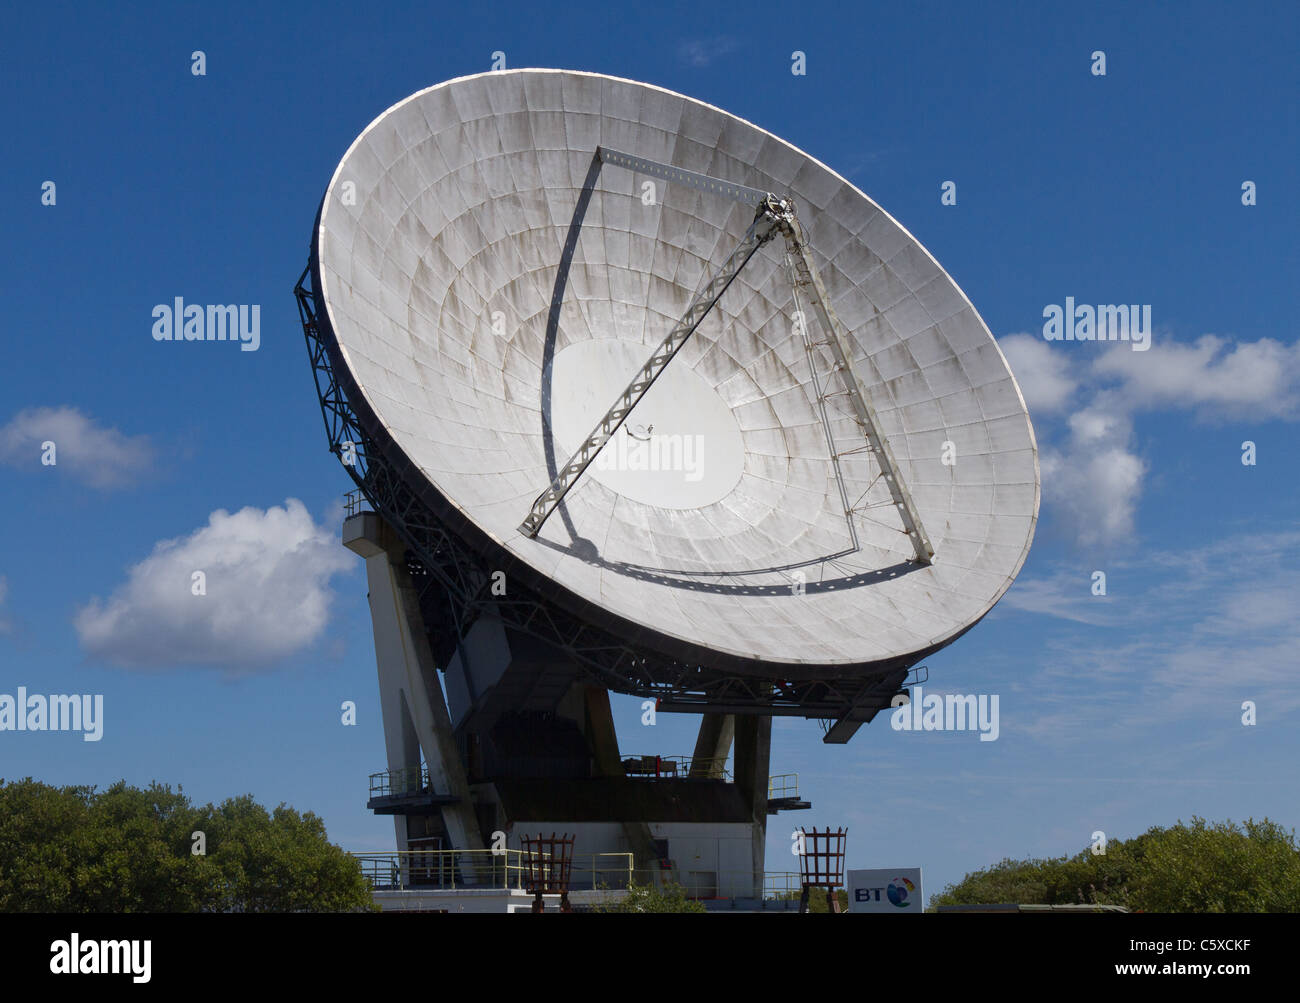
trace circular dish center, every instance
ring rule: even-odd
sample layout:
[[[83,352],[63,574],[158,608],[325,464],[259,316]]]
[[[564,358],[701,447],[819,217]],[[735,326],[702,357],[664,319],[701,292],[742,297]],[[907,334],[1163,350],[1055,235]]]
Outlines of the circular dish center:
[[[694,509],[717,503],[734,489],[744,470],[744,447],[741,432],[727,404],[704,378],[677,360],[669,364],[583,475],[634,501],[669,509]],[[572,344],[555,355],[552,373],[552,422],[560,464],[570,457],[614,404],[654,349],[626,341],[603,339]]]

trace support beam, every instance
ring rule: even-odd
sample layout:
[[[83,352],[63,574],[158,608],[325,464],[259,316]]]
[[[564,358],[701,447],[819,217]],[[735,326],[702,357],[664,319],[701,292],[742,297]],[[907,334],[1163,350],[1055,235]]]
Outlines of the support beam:
[[[426,634],[416,626],[421,623],[417,593],[405,571],[405,547],[390,526],[375,512],[363,512],[344,521],[343,544],[365,558],[389,770],[418,767],[418,751],[423,751],[433,793],[454,797],[457,803],[441,807],[443,821],[454,849],[484,849],[468,784]],[[405,829],[399,830],[398,849],[406,849]],[[398,816],[394,822],[405,826],[405,818]],[[419,749],[411,748],[412,731]]]
[[[823,744],[847,744],[864,722],[842,718],[834,723],[827,731],[823,738]]]
[[[620,758],[608,691],[599,687],[585,687],[584,692],[584,714],[588,742],[593,754],[597,775],[621,779],[626,777]],[[656,863],[653,835],[645,822],[623,821],[622,826],[633,856],[634,867],[649,868]]]
[[[730,753],[735,733],[735,715],[725,714],[705,713],[702,717],[688,777],[695,778],[708,777],[714,775],[721,776],[720,770]]]
[[[735,781],[747,805],[751,808],[753,821],[752,860],[754,879],[754,897],[762,898],[765,870],[766,830],[768,815],[767,811],[769,787],[771,734],[772,721],[770,717],[743,716],[735,719],[735,752],[734,759]]]
[[[894,706],[893,701],[906,681],[911,670],[897,670],[886,675],[873,683],[866,684],[849,709],[839,715],[823,737],[823,744],[847,744],[862,725],[872,722],[877,714]],[[924,671],[926,666],[920,666],[917,672]],[[902,695],[907,696],[907,689],[902,689]]]
[[[602,163],[609,164],[709,193],[725,197],[756,207],[763,203],[769,196],[768,192],[664,164],[649,159],[598,147],[597,154]]]
[[[788,205],[772,198],[763,203],[743,238],[724,263],[696,295],[683,316],[569,460],[562,466],[553,481],[535,500],[518,531],[531,538],[535,538],[546,520],[581,476],[702,322],[744,266],[759,249],[776,235],[778,224],[789,210]]]
[[[828,395],[824,389],[818,371],[818,356],[810,333],[801,293],[801,286],[792,253],[787,249],[785,256],[788,278],[791,284],[793,301],[809,367],[810,377],[827,446],[843,507],[852,550],[857,551],[860,547],[856,525],[840,461],[840,453],[835,441],[826,406]]]
[[[620,758],[608,691],[598,687],[589,686],[584,688],[584,711],[587,739],[592,752],[597,776],[620,778],[625,775]]]
[[[934,557],[934,548],[921,522],[918,510],[901,476],[899,467],[886,438],[881,431],[881,424],[864,385],[852,364],[853,350],[846,333],[833,308],[816,267],[799,221],[792,214],[782,225],[796,275],[796,292],[801,287],[808,291],[835,363],[834,369],[846,394],[851,402],[858,422],[881,467],[882,474],[919,563],[930,565]]]

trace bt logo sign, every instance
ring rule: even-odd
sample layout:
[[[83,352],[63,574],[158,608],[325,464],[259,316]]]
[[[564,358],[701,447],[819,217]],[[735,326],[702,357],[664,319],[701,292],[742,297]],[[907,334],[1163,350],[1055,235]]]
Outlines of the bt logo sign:
[[[897,908],[904,908],[911,905],[909,898],[915,891],[916,885],[906,877],[895,877],[886,887],[860,887],[854,889],[854,901],[862,903],[869,902],[882,902],[882,894],[888,902]]]
[[[846,874],[849,893],[849,912],[881,912],[894,914],[903,913],[920,914],[923,908],[920,867],[855,871],[850,871]]]

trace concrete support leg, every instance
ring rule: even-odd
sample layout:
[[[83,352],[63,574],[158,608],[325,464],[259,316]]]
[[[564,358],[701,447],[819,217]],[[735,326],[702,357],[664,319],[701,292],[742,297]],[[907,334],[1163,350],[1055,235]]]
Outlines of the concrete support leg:
[[[754,896],[761,898],[764,884],[768,789],[770,768],[771,718],[740,714],[735,720],[735,748],[734,763],[736,783],[753,813],[753,848]]]
[[[730,753],[735,733],[735,715],[707,713],[702,716],[689,775],[693,778],[707,777],[713,775],[721,776],[721,769]]]
[[[405,547],[395,533],[376,513],[366,512],[348,519],[344,524],[343,543],[365,559],[389,769],[417,768],[422,749],[434,792],[458,798],[457,803],[442,809],[443,821],[454,849],[484,849],[484,843],[478,826],[465,771],[451,727],[449,716],[427,638],[419,626],[418,594],[409,581],[404,562]],[[405,817],[394,816],[399,828],[399,849],[406,849]]]
[[[588,741],[592,751],[599,776],[623,778],[625,774],[619,754],[608,691],[599,687],[585,687],[584,691],[585,717]],[[652,833],[644,822],[623,822],[623,830],[634,858],[634,869],[646,869],[657,865]]]
[[[584,713],[588,742],[591,748],[598,775],[605,777],[622,777],[624,773],[619,754],[608,691],[599,687],[584,687]]]

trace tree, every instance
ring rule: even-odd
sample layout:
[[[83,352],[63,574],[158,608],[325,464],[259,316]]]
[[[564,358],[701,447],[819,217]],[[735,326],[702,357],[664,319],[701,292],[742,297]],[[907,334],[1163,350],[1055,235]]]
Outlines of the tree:
[[[54,787],[28,779],[11,784],[0,778],[0,912],[121,912],[352,911],[373,909],[369,885],[355,860],[328,841],[321,819],[281,805],[270,814],[249,796],[228,799],[219,806],[194,807],[182,791],[154,783],[144,790],[118,782],[102,792],[86,786]],[[204,833],[207,855],[192,854],[194,832]]]
[[[685,889],[680,885],[671,881],[659,886],[652,884],[640,885],[633,880],[628,884],[626,897],[619,900],[596,905],[592,911],[607,913],[703,913],[707,911],[703,903],[687,898]]]
[[[249,795],[226,800],[205,819],[211,858],[221,872],[220,907],[227,911],[350,911],[371,903],[370,886],[355,860],[328,841],[322,820],[312,813],[301,814],[282,804],[270,814]]]
[[[1267,819],[1257,822],[1249,818],[1241,829],[1229,822],[1208,825],[1203,818],[1193,817],[1191,826],[1177,825],[1149,844],[1143,870],[1135,879],[1134,895],[1146,911],[1187,912],[1300,912],[1300,854],[1297,850],[1293,830],[1286,830]]]
[[[1155,827],[1128,841],[1112,840],[1102,855],[1086,850],[1071,858],[1004,860],[989,868],[971,873],[933,899],[930,907],[948,904],[1113,904],[1148,912],[1300,912],[1300,853],[1292,830],[1285,830],[1269,820],[1210,824],[1194,815],[1189,825],[1180,821],[1171,828]]]

